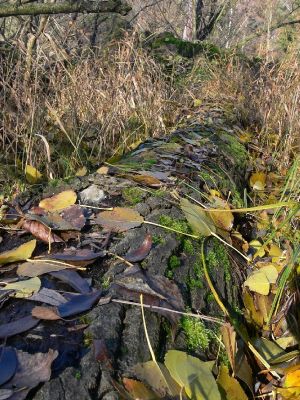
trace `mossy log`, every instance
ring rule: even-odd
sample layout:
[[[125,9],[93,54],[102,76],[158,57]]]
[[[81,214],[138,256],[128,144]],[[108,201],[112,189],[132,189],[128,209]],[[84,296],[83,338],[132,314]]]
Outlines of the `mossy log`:
[[[149,140],[118,162],[107,175],[94,174],[65,183],[55,188],[49,186],[43,194],[48,195],[71,186],[79,191],[93,184],[104,190],[107,205],[134,207],[147,221],[166,225],[180,231],[188,231],[189,227],[182,212],[169,192],[176,188],[177,192],[200,199],[200,193],[213,189],[220,191],[225,198],[229,195],[232,204],[236,207],[242,206],[241,194],[244,187],[247,151],[237,138],[234,129],[228,129],[219,119],[210,125],[194,124],[188,128],[179,130],[166,137]],[[111,381],[111,377],[117,380],[124,376],[130,376],[131,369],[134,365],[151,359],[144,332],[140,307],[110,302],[93,308],[85,317],[90,326],[84,331],[85,344],[80,357],[36,391],[32,398],[36,400],[56,400],[73,399],[88,400],[120,398]],[[183,297],[186,309],[212,317],[224,317],[213,297],[204,276],[199,242],[159,227],[145,224],[118,236],[109,247],[109,251],[122,257],[130,250],[139,247],[147,233],[152,235],[153,245],[149,254],[137,267],[153,276],[164,276],[176,283]],[[163,360],[164,353],[170,348],[184,350],[203,359],[211,359],[219,352],[218,343],[215,339],[220,326],[184,316],[174,329],[165,317],[146,309],[146,321],[150,339],[158,360]],[[211,278],[220,296],[228,307],[238,313],[241,306],[240,297],[244,260],[214,239],[209,239],[206,249],[206,260]],[[89,271],[95,285],[107,291],[107,295],[114,296],[113,283],[121,277],[127,265],[111,257],[100,261]],[[169,178],[166,190],[141,187],[129,179],[130,173],[141,170],[165,173]],[[92,345],[93,341],[104,342],[109,354],[109,362],[96,360]]]

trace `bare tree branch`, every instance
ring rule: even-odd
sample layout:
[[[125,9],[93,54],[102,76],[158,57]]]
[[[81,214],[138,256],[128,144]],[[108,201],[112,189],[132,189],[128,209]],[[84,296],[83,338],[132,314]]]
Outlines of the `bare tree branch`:
[[[60,3],[29,3],[17,5],[17,4],[0,5],[0,17],[5,17],[23,15],[44,15],[57,14],[80,13],[103,13],[112,12],[124,15],[130,11],[130,7],[122,2],[121,0],[93,1],[89,0],[83,0],[72,3],[67,1]]]

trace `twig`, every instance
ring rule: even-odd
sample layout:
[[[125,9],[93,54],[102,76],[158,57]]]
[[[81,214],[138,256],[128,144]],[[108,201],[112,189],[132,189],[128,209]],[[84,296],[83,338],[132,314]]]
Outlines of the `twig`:
[[[226,322],[225,321],[218,318],[206,316],[201,314],[197,314],[184,312],[179,311],[163,307],[150,305],[147,304],[143,304],[143,307],[146,308],[154,310],[159,310],[176,314],[195,318],[200,319],[207,321],[216,323],[222,325]],[[129,301],[118,299],[112,299],[111,301],[115,303],[130,305],[141,307],[141,304],[136,302]]]

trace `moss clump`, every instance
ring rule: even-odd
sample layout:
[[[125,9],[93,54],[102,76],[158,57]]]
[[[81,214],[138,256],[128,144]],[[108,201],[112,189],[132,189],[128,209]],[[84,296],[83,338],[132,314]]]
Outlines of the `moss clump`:
[[[154,246],[155,245],[165,244],[166,240],[165,242],[165,238],[160,235],[153,234],[155,235],[152,236],[152,241]]]
[[[103,277],[101,281],[101,285],[103,289],[108,289],[110,285],[110,277]]]
[[[204,323],[195,318],[184,316],[181,321],[181,326],[186,336],[186,343],[190,351],[200,350],[204,351],[208,349],[212,335],[211,331],[205,327]]]
[[[183,239],[182,242],[182,248],[185,253],[190,255],[194,254],[194,247],[191,240],[189,239]]]
[[[217,239],[213,239],[213,245],[212,249],[208,251],[207,256],[207,264],[208,270],[218,269],[222,269],[224,272],[224,274],[226,282],[230,282],[231,276],[230,272],[231,266],[229,258],[227,252],[225,248]]]
[[[93,336],[91,332],[85,332],[84,335],[83,343],[85,347],[90,347],[92,345],[93,341]]]
[[[142,201],[144,192],[139,188],[137,187],[127,187],[129,188],[124,188],[122,192],[122,196],[126,202],[127,202],[132,205],[135,205],[141,202]]]
[[[161,215],[159,219],[159,222],[160,224],[181,232],[185,233],[189,233],[189,227],[186,221],[182,220],[176,220],[168,216],[162,215]]]
[[[232,135],[222,132],[221,134],[221,138],[224,142],[223,148],[225,154],[229,154],[230,155],[234,158],[236,166],[244,168],[246,164],[248,159],[248,154],[246,149],[244,145],[239,142],[237,138]]]
[[[179,267],[180,267],[181,263],[180,259],[175,255],[172,255],[169,259],[168,264],[168,268],[166,272],[166,277],[169,277],[167,278],[172,279],[174,275],[174,270]]]

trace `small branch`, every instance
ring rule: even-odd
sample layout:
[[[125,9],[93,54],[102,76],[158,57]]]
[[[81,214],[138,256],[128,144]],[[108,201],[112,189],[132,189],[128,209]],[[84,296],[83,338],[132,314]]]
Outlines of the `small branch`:
[[[198,314],[183,312],[163,307],[155,306],[151,305],[143,304],[143,307],[146,308],[154,310],[159,310],[176,314],[195,318],[200,319],[211,322],[217,323],[221,325],[222,325],[226,322],[225,321],[217,318],[207,316],[200,314]],[[111,299],[112,302],[121,304],[130,305],[141,307],[141,304],[135,302],[118,299]]]

